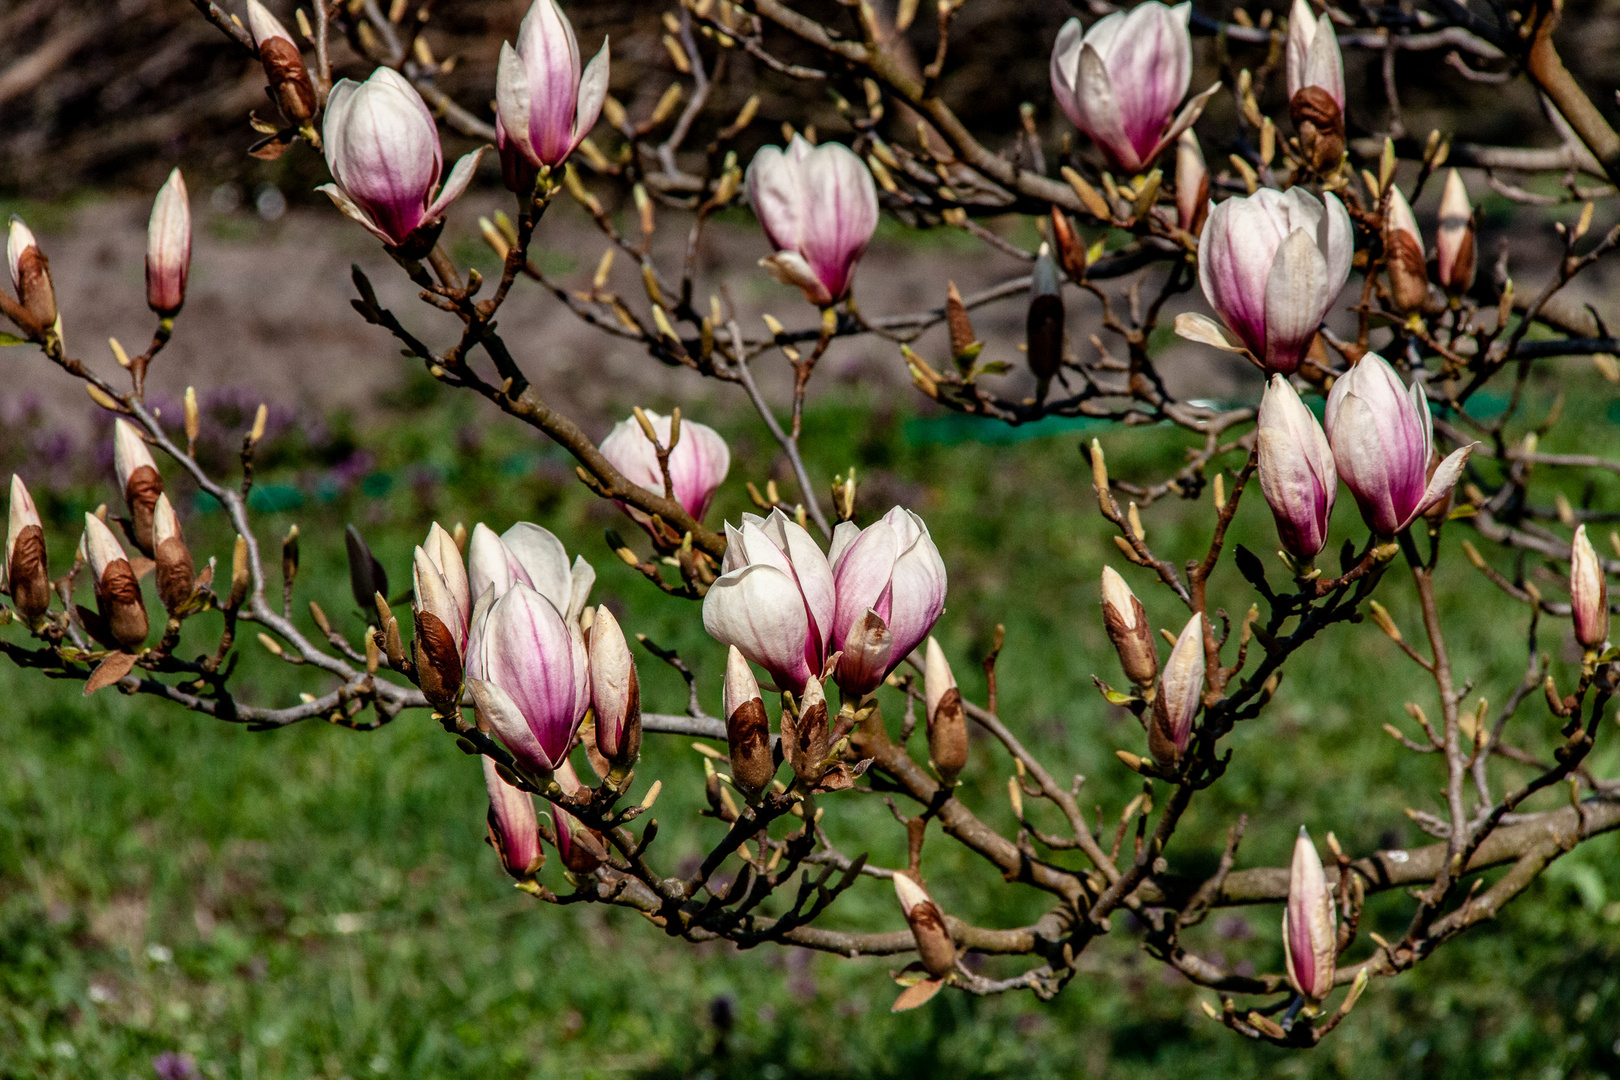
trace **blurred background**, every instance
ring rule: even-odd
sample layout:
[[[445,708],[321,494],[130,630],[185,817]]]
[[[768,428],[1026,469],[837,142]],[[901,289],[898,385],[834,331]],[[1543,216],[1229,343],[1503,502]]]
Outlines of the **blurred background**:
[[[1342,1029],[1310,1055],[1254,1048],[1203,1017],[1199,992],[1144,957],[1127,917],[1085,955],[1081,974],[1055,1002],[944,994],[920,1011],[891,1016],[893,961],[683,944],[624,911],[548,907],[511,888],[484,844],[482,776],[423,713],[365,735],[316,725],[258,734],[107,691],[96,696],[7,667],[0,674],[0,1077],[150,1077],[158,1054],[184,1053],[196,1075],[218,1078],[535,1077],[1156,1077],[1170,1075],[1599,1077],[1620,1073],[1620,840],[1605,836],[1560,861],[1501,917],[1401,979],[1377,982]],[[150,377],[151,399],[176,419],[184,387],[196,385],[204,407],[203,456],[226,476],[257,404],[271,407],[253,498],[261,542],[303,530],[300,601],[315,597],[356,637],[363,624],[347,597],[341,528],[355,522],[398,582],[429,523],[539,521],[599,568],[597,593],[629,629],[682,652],[714,711],[724,654],[703,634],[693,606],[660,595],[607,552],[602,531],[629,524],[579,487],[565,453],[472,400],[451,397],[348,309],[350,264],[364,267],[384,299],[433,342],[448,331],[370,239],[312,192],[325,166],[304,146],[271,163],[248,158],[247,110],[264,107],[262,75],[182,0],[0,0],[0,212],[25,215],[50,257],[71,352],[108,370],[107,337],[141,348],[151,327],[141,280],[149,198],[176,164],[190,185],[196,234],[188,303]],[[833,347],[805,421],[810,469],[820,483],[855,465],[864,515],[901,501],[927,517],[951,573],[950,604],[938,630],[968,695],[983,698],[977,663],[1003,623],[1002,716],[1060,775],[1086,774],[1083,802],[1113,819],[1139,788],[1112,755],[1141,741],[1135,723],[1096,696],[1090,677],[1118,678],[1096,611],[1096,575],[1109,554],[1078,443],[1100,437],[1116,477],[1154,477],[1183,459],[1186,437],[1054,420],[1016,430],[929,411],[889,344],[851,339]],[[1389,641],[1366,627],[1340,626],[1305,653],[1264,718],[1234,735],[1234,768],[1190,819],[1172,854],[1180,872],[1207,872],[1237,815],[1251,818],[1239,865],[1281,865],[1299,822],[1357,852],[1426,842],[1402,810],[1432,808],[1439,774],[1379,731],[1425,688]],[[599,437],[634,404],[682,410],[727,435],[737,455],[710,522],[748,510],[743,480],[789,479],[763,426],[736,395],[589,330],[532,283],[520,282],[500,326],[543,393]],[[84,512],[112,499],[110,427],[77,386],[27,347],[0,351],[0,470],[23,473],[45,513],[54,565],[67,566]],[[1056,145],[1046,58],[1067,4],[974,0],[965,7],[945,94],[991,147],[1010,146],[1023,101]],[[915,231],[886,220],[856,280],[868,314],[914,311],[1022,272],[1020,263],[952,229]],[[1406,129],[1523,147],[1557,142],[1528,88],[1467,83],[1429,54],[1398,55]],[[1481,694],[1500,701],[1522,674],[1528,629],[1521,609],[1482,584],[1453,549],[1444,587],[1461,654]],[[635,114],[647,112],[672,79],[657,4],[566,5],[585,50],[611,34],[614,94]],[[512,37],[526,5],[513,0],[440,0],[430,22],[436,55],[458,58],[444,89],[487,118],[499,40]],[[797,326],[812,321],[799,298],[754,268],[768,249],[746,209],[722,212],[700,250],[700,286]],[[1586,360],[1553,361],[1528,389],[1532,418],[1563,398],[1565,420],[1542,449],[1620,455],[1616,394]],[[685,740],[651,737],[636,785],[662,779],[660,858],[678,868],[722,832],[702,806],[702,761]],[[1043,905],[935,838],[923,856],[931,888],[947,911],[990,926],[1029,922]],[[1515,206],[1471,175],[1486,254],[1507,242],[1522,291],[1559,251],[1549,224],[1574,212]],[[778,139],[781,119],[842,131],[831,103],[741,59],[716,106],[726,116],[757,91],[765,102],[740,151]],[[1600,106],[1612,104],[1620,7],[1586,2],[1567,7],[1563,54]],[[1278,909],[1217,912],[1192,941],[1243,971],[1279,968]],[[561,199],[542,227],[537,257],[549,274],[584,287],[605,243],[586,218]],[[1173,391],[1237,401],[1259,396],[1249,373],[1167,336],[1157,342]],[[904,860],[902,833],[871,795],[828,806],[834,840],[887,866]],[[496,269],[475,220],[510,202],[492,168],[452,212],[444,240],[460,264]],[[975,740],[964,798],[1006,830],[1006,756]],[[245,699],[286,702],[311,684],[249,642],[240,647]],[[1158,505],[1147,517],[1161,550],[1184,559],[1207,540],[1207,505]],[[169,470],[198,559],[230,557],[227,523]],[[867,881],[838,901],[835,925],[892,930],[900,920],[888,887]],[[1382,72],[1351,54],[1351,136],[1383,131]],[[1015,358],[1025,315],[1019,302],[974,315],[988,352]],[[679,712],[685,691],[673,671],[639,655],[648,707]],[[1371,903],[1364,927],[1395,937],[1411,903],[1398,893]],[[1236,538],[1261,554],[1276,544],[1257,499],[1238,516]],[[1534,703],[1516,721],[1527,743],[1546,746],[1557,725]],[[1568,489],[1577,506],[1617,507],[1620,479]],[[1575,295],[1608,318],[1614,292],[1601,265]],[[1543,624],[1537,644],[1570,672],[1567,628]],[[1071,299],[1069,335],[1080,342],[1097,330],[1095,305]],[[1393,576],[1383,601],[1410,625],[1412,599]],[[661,217],[660,248],[679,252],[688,223]],[[764,357],[758,372],[779,402],[787,365]],[[988,227],[1031,247],[1029,221],[993,220]],[[1245,590],[1224,579],[1215,586],[1232,612],[1247,607]],[[1230,130],[1224,93],[1200,129]],[[1157,623],[1176,613],[1133,578]],[[1613,775],[1620,757],[1600,744],[1593,769]],[[1215,77],[1213,42],[1202,40],[1200,77]],[[1341,509],[1334,544],[1358,532]],[[1416,207],[1430,229],[1434,189]],[[360,73],[340,48],[336,73]],[[447,133],[447,157],[472,145]]]

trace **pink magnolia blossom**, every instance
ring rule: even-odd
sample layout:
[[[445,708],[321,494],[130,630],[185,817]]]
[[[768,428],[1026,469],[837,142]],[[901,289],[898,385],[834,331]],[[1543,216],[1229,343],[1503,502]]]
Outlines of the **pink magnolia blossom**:
[[[532,877],[542,859],[538,820],[530,794],[505,782],[498,773],[494,760],[486,756],[481,758],[486,786],[490,802],[487,818],[490,842],[496,850],[507,873],[520,881]]]
[[[1170,7],[1155,0],[1145,0],[1129,12],[1119,11],[1103,17],[1087,31],[1072,17],[1060,30],[1050,59],[1050,79],[1056,99],[1074,125],[1095,142],[1116,167],[1132,174],[1146,170],[1155,158],[1198,118],[1210,96],[1219,88],[1218,82],[1177,111],[1187,93],[1193,68],[1188,24],[1191,8],[1189,2]]]
[[[1306,565],[1325,547],[1328,524],[1339,484],[1330,445],[1320,425],[1289,382],[1282,375],[1273,375],[1260,405],[1257,428],[1258,472],[1262,491],[1274,515],[1279,536],[1287,552]]]
[[[730,453],[727,443],[713,428],[682,418],[677,442],[669,454],[669,475],[674,498],[694,519],[701,520],[708,508],[713,495],[729,471]],[[664,477],[654,444],[648,440],[638,421],[633,416],[618,423],[600,446],[602,454],[630,481],[658,495],[665,493]],[[671,418],[649,410],[645,413],[662,445],[668,446],[672,425]],[[626,512],[643,527],[650,526],[650,517],[640,510],[625,505]]]
[[[505,164],[509,155],[518,154],[532,167],[556,167],[564,162],[595,125],[606,97],[609,77],[609,49],[606,37],[597,55],[581,70],[579,47],[572,26],[555,0],[534,0],[520,27],[516,49],[506,42],[502,44],[497,71],[498,144]]]
[[[179,311],[184,302],[191,251],[191,226],[187,190],[180,170],[175,168],[157,194],[150,217],[146,261],[146,279],[148,303],[152,310],[165,317],[171,317]]]
[[[854,269],[874,233],[878,219],[878,201],[871,173],[859,157],[840,143],[827,143],[814,147],[796,134],[785,151],[772,145],[758,150],[747,172],[748,197],[776,253],[760,263],[781,282],[799,287],[811,302],[825,307],[841,299],[848,291]]]
[[[526,584],[515,583],[491,605],[473,642],[478,652],[476,663],[470,661],[468,684],[480,714],[520,763],[540,773],[551,773],[567,756],[590,701],[586,649],[577,622],[567,621],[550,600]]]
[[[831,632],[831,650],[842,652],[835,679],[846,692],[858,695],[870,692],[924,640],[944,608],[947,580],[945,565],[921,517],[898,506],[865,530],[845,521],[835,529],[830,556],[836,596]]]
[[[1303,825],[1297,839],[1291,864],[1289,890],[1282,923],[1286,978],[1293,988],[1311,1002],[1320,1002],[1331,991],[1334,980],[1337,940],[1334,905],[1320,858]]]

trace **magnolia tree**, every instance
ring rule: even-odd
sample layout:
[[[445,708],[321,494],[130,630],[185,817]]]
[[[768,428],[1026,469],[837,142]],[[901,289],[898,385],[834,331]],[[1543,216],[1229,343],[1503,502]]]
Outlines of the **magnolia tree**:
[[[1308,1048],[1340,1024],[1371,979],[1396,977],[1497,912],[1564,852],[1620,824],[1620,783],[1587,767],[1617,677],[1603,557],[1581,523],[1598,515],[1531,491],[1536,479],[1620,462],[1537,450],[1552,417],[1525,417],[1522,390],[1548,358],[1590,355],[1612,380],[1620,343],[1559,290],[1620,243],[1620,230],[1588,239],[1593,203],[1620,181],[1620,140],[1561,64],[1552,39],[1560,8],[1545,2],[1294,9],[1226,22],[1150,0],[1118,12],[1099,0],[1051,42],[1051,130],[1027,107],[998,150],[967,129],[939,93],[963,0],[944,0],[917,26],[918,6],[693,0],[664,16],[674,83],[645,117],[611,98],[608,43],[588,61],[555,0],[537,0],[499,60],[491,110],[457,104],[437,87],[432,24],[407,6],[321,0],[295,13],[298,37],[256,0],[239,13],[196,0],[199,16],[261,61],[278,118],[254,117],[258,156],[319,150],[334,207],[377,238],[435,315],[419,320],[387,308],[357,268],[353,306],[441,381],[546,434],[574,456],[582,484],[622,508],[646,536],[615,550],[727,649],[720,717],[703,712],[695,684],[683,714],[642,702],[635,652],[609,609],[588,603],[595,571],[538,523],[435,527],[415,550],[408,606],[356,531],[347,536],[353,592],[372,625],[355,641],[305,596],[311,634],[294,619],[299,536],[283,539],[277,587],[247,501],[264,414],[242,444],[240,476],[211,476],[194,454],[201,421],[191,392],[178,426],[148,405],[143,384],[182,311],[191,243],[187,192],[178,170],[156,196],[146,282],[158,329],[141,356],[113,348],[126,379],[69,351],[44,252],[22,221],[11,221],[5,317],[115,419],[116,475],[124,510],[90,513],[72,566],[52,568],[25,476],[13,477],[4,567],[10,661],[266,731],[316,717],[362,731],[425,708],[485,771],[490,841],[505,872],[542,901],[627,906],[683,940],[787,944],[851,956],[908,954],[897,1010],[941,992],[1057,994],[1122,910],[1139,921],[1149,954],[1219,997],[1210,1014],[1242,1037]],[[1053,415],[1172,424],[1198,437],[1182,468],[1132,484],[1112,478],[1096,441],[1088,448],[1099,522],[1119,551],[1101,578],[1101,612],[1125,681],[1100,693],[1141,722],[1140,746],[1092,767],[1134,770],[1145,787],[1123,813],[1089,813],[1020,738],[1018,718],[998,715],[992,655],[987,701],[965,699],[932,631],[947,602],[946,566],[923,518],[901,506],[859,521],[855,474],[814,478],[801,457],[802,409],[819,362],[846,337],[890,341],[922,394],[944,408],[1017,425]],[[1346,648],[1344,624],[1370,619],[1434,683],[1433,699],[1388,734],[1433,761],[1445,811],[1412,814],[1436,842],[1413,850],[1342,851],[1329,820],[1302,822],[1289,867],[1243,866],[1236,822],[1212,877],[1188,876],[1176,832],[1196,798],[1224,776],[1235,726],[1263,724],[1280,677],[1303,648]],[[774,436],[798,490],[747,487],[759,511],[719,527],[704,516],[731,463],[724,439],[687,417],[638,411],[598,444],[552,404],[495,322],[522,277],[625,346],[739,389]],[[1441,532],[1532,555],[1567,580],[1567,595],[1503,573],[1470,541],[1460,546],[1479,573],[1529,610],[1531,650],[1522,681],[1465,706],[1474,684],[1451,654],[1435,591]],[[1544,97],[1557,147],[1535,150],[1404,139],[1391,61],[1402,50],[1446,57],[1460,79],[1531,81]],[[884,212],[910,225],[955,227],[1028,264],[1029,272],[971,297],[939,280],[940,308],[876,315],[856,306],[855,269]],[[746,201],[774,251],[761,266],[808,302],[805,317],[751,332],[696,276],[696,251],[714,212]],[[692,872],[671,870],[649,816],[662,781],[636,774],[642,740],[662,734],[707,740],[707,811],[730,826]],[[1468,176],[1520,201],[1572,204],[1560,260],[1528,289],[1480,264]],[[1169,304],[1196,284],[1216,316],[1179,313],[1176,334],[1247,359],[1268,379],[1259,403],[1226,408],[1171,396],[1148,348]],[[1052,905],[1029,926],[969,926],[929,897],[922,854],[929,836],[949,838]],[[740,161],[732,146],[759,118],[759,100],[717,117],[714,89],[742,69],[836,100],[842,131],[780,115],[787,143]],[[1282,905],[1283,971],[1242,975],[1184,947],[1182,932],[1223,905]],[[477,225],[503,261],[497,281],[458,265],[441,240],[484,152],[492,147],[514,208]],[[609,242],[593,281],[564,287],[529,257],[548,206],[565,195],[585,207]],[[834,846],[823,826],[859,787],[899,796],[908,864],[882,868]],[[230,684],[243,624],[309,683],[299,700],[270,708],[240,703]],[[164,484],[178,472],[223,504],[238,537],[200,569]],[[1204,497],[1207,544],[1180,565],[1148,540],[1143,511],[1162,499]],[[956,796],[964,771],[1007,769],[1016,832],[1001,833]],[[865,877],[895,889],[894,930],[841,930],[835,901]],[[985,360],[971,315],[996,303],[1027,308],[1027,353]],[[1254,481],[1276,524],[1280,562],[1268,562],[1225,539]],[[1395,940],[1356,932],[1367,894],[1406,887],[1410,922]],[[1385,99],[1352,105],[1343,72],[1348,50],[1383,54]],[[1556,669],[1534,646],[1536,619],[1571,620],[1582,662]],[[1366,528],[1334,555],[1323,554],[1341,482]],[[660,213],[689,225],[684,261],[662,266],[649,252]],[[1235,621],[1207,599],[1217,572],[1247,583],[1255,602]],[[1036,218],[1043,241],[1030,252],[980,223],[992,215]],[[791,396],[771,401],[751,365],[775,353],[792,365]],[[1409,638],[1375,596],[1412,590],[1422,629]],[[490,143],[444,171],[439,124]],[[1066,308],[1079,299],[1101,324],[1084,349],[1068,340]],[[1154,628],[1132,585],[1186,609],[1169,627]],[[990,979],[965,954],[1028,957],[1021,975]],[[639,230],[621,231],[597,194],[616,188],[639,213]],[[607,289],[615,252],[640,267],[637,296]],[[1194,57],[1213,37],[1224,77],[1194,88]],[[1198,130],[1204,106],[1223,93],[1236,100],[1230,127]],[[1388,137],[1348,138],[1346,112],[1382,116]],[[1430,182],[1444,186],[1437,221],[1421,222],[1410,208]],[[1504,382],[1509,405],[1492,419],[1472,410],[1482,389]],[[944,323],[951,355],[927,358],[910,344]],[[1551,741],[1521,715],[1544,702],[1562,725]],[[1534,196],[1512,174],[1550,175]],[[334,51],[358,76],[332,80]],[[566,871],[541,875],[550,844]],[[970,756],[970,724],[991,736]]]

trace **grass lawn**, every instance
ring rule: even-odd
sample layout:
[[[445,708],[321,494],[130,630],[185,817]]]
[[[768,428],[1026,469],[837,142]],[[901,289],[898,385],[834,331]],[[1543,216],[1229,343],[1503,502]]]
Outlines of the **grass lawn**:
[[[920,1011],[891,1016],[893,960],[849,960],[768,946],[752,952],[673,941],[634,914],[588,906],[553,909],[512,888],[484,844],[481,772],[423,712],[366,735],[314,723],[258,734],[109,690],[85,700],[78,685],[0,670],[0,1077],[151,1077],[154,1054],[186,1051],[208,1077],[713,1077],[1582,1076],[1620,1075],[1620,838],[1604,836],[1559,862],[1501,917],[1398,980],[1375,982],[1350,1020],[1317,1052],[1287,1055],[1249,1045],[1202,1015],[1196,990],[1144,957],[1126,916],[1084,956],[1081,974],[1056,1001],[944,993]],[[1087,775],[1082,801],[1113,820],[1142,783],[1112,753],[1142,747],[1141,729],[1097,695],[1090,677],[1122,681],[1097,615],[1096,578],[1105,557],[1126,570],[1157,624],[1177,630],[1186,617],[1119,559],[1096,511],[1078,441],[1100,435],[1114,476],[1129,479],[1179,459],[1186,437],[1168,430],[1070,430],[996,446],[855,397],[819,404],[806,419],[816,477],[858,466],[866,515],[900,501],[924,514],[951,571],[950,602],[937,630],[967,694],[983,699],[977,660],[1002,622],[1001,715],[1060,775]],[[543,523],[598,567],[597,599],[615,606],[626,629],[680,650],[716,711],[724,652],[704,635],[695,605],[661,596],[604,548],[603,527],[635,530],[573,481],[570,463],[553,448],[472,406],[422,393],[363,441],[376,455],[363,469],[335,466],[291,428],[261,472],[260,542],[301,525],[303,562],[295,613],[312,597],[357,632],[344,576],[342,524],[358,523],[399,585],[409,580],[409,551],[431,522]],[[1226,829],[1242,812],[1251,820],[1239,865],[1283,864],[1299,823],[1355,852],[1426,842],[1401,811],[1438,805],[1438,761],[1406,752],[1379,729],[1410,699],[1436,711],[1421,674],[1371,625],[1334,627],[1296,660],[1267,714],[1233,734],[1233,768],[1197,805],[1168,854],[1173,870],[1210,869]],[[1464,524],[1448,528],[1445,585],[1453,658],[1481,695],[1500,702],[1524,671],[1526,615],[1467,566]],[[650,736],[634,791],[663,780],[655,864],[674,869],[722,834],[702,806],[702,763],[686,739]],[[987,926],[1019,925],[1043,911],[1042,895],[1000,879],[934,832],[923,867],[944,909]],[[1279,908],[1220,912],[1192,934],[1196,947],[1263,971],[1280,967]],[[887,866],[904,861],[904,836],[876,797],[854,793],[824,799],[834,840]],[[1568,393],[1567,421],[1542,449],[1617,453],[1609,386],[1582,376]],[[747,510],[742,481],[770,475],[769,437],[751,416],[716,420],[738,454],[711,521]],[[239,646],[244,697],[281,703],[325,685],[273,660],[245,633]],[[1010,830],[1006,754],[976,738],[962,796],[992,823]],[[1201,549],[1213,515],[1208,502],[1154,506],[1145,518],[1155,546],[1178,561]],[[68,565],[78,515],[113,492],[68,482],[46,497],[54,567]],[[835,926],[896,929],[902,921],[888,885],[864,880],[829,913]],[[679,711],[685,694],[673,671],[642,655],[643,699],[651,710]],[[1366,929],[1399,935],[1412,902],[1397,892],[1371,903],[1353,959],[1367,955]],[[1257,489],[1239,514],[1234,538],[1265,556],[1277,543]],[[201,509],[186,522],[198,559],[230,557],[222,515]],[[1534,697],[1509,729],[1519,744],[1547,753],[1558,725]],[[1397,562],[1378,593],[1411,637],[1418,632],[1409,580]],[[1249,604],[1247,588],[1227,564],[1212,592],[1236,619]],[[1539,643],[1569,683],[1568,628],[1546,622]],[[1571,499],[1615,509],[1620,495],[1612,476]],[[1362,533],[1347,493],[1335,518],[1334,544]],[[218,622],[204,615],[187,632],[200,653]],[[1593,758],[1600,776],[1620,766],[1612,738]],[[555,857],[543,874],[564,889]]]

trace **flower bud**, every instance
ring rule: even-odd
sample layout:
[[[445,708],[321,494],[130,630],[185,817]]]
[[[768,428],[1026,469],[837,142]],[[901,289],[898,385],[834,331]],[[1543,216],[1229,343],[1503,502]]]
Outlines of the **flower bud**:
[[[567,869],[577,875],[590,875],[608,859],[606,845],[600,834],[587,827],[562,806],[551,802],[556,834],[555,840],[561,859]],[[555,778],[565,794],[572,796],[584,789],[570,763],[565,758],[557,767]]]
[[[637,761],[641,739],[641,709],[638,676],[627,641],[616,619],[606,606],[597,607],[590,629],[588,648],[591,697],[596,716],[595,729],[596,747],[615,769],[627,769]]]
[[[459,548],[450,534],[434,522],[423,545],[415,549],[413,560],[413,590],[416,607],[432,613],[451,635],[458,657],[464,660],[466,656],[471,604],[471,595],[468,575]]]
[[[98,517],[86,513],[84,547],[94,586],[102,630],[107,642],[127,651],[137,650],[148,635],[149,622],[137,579],[129,561],[113,533]]]
[[[828,705],[820,682],[812,677],[807,681],[797,704],[797,716],[790,710],[784,710],[781,723],[781,735],[784,753],[799,783],[812,788],[821,778],[829,747]]]
[[[1424,261],[1423,241],[1408,202],[1398,187],[1392,186],[1389,191],[1384,232],[1385,253],[1392,301],[1399,312],[1408,313],[1421,309],[1427,298],[1428,286]]]
[[[1026,318],[1026,354],[1030,369],[1036,380],[1036,399],[1044,398],[1050,383],[1062,365],[1065,329],[1065,313],[1057,267],[1047,243],[1041,243],[1033,269],[1030,302]]]
[[[303,124],[313,117],[317,104],[314,88],[295,41],[280,22],[257,0],[247,0],[248,24],[269,84],[270,94],[287,118],[295,124]]]
[[[916,943],[922,966],[934,979],[942,979],[951,973],[955,966],[957,949],[950,933],[945,924],[943,913],[924,888],[906,871],[894,873],[893,880],[897,896]]]
[[[1476,270],[1475,237],[1471,207],[1467,189],[1455,168],[1448,171],[1440,205],[1437,235],[1437,276],[1439,285],[1453,295],[1460,296],[1472,286]]]
[[[1198,711],[1204,686],[1205,667],[1203,615],[1195,612],[1179,636],[1167,661],[1153,705],[1152,719],[1148,731],[1149,749],[1156,763],[1164,767],[1174,767],[1189,744],[1194,716]]]
[[[1570,586],[1572,618],[1576,639],[1586,650],[1601,649],[1608,640],[1610,616],[1605,572],[1582,524],[1575,532],[1571,553]]]
[[[1207,216],[1209,205],[1209,179],[1205,160],[1195,133],[1189,128],[1178,136],[1175,173],[1176,199],[1179,226],[1197,237]]]
[[[1273,375],[1260,405],[1257,427],[1258,472],[1262,491],[1272,511],[1283,546],[1301,565],[1308,565],[1326,544],[1328,523],[1336,496],[1338,479],[1328,441],[1316,419],[1282,375]]]
[[[1320,1002],[1330,991],[1333,985],[1337,945],[1335,910],[1321,861],[1306,830],[1302,825],[1295,847],[1290,872],[1289,891],[1282,923],[1286,974],[1289,984],[1311,1003]]]
[[[809,301],[824,307],[846,296],[857,264],[876,230],[879,211],[874,181],[866,164],[846,146],[832,141],[813,148],[803,137],[795,134],[786,150],[769,145],[756,152],[747,172],[748,199],[776,253],[760,262],[780,282],[798,287]]]
[[[134,425],[119,417],[114,423],[114,464],[119,486],[131,515],[133,540],[139,549],[148,556],[153,553],[153,513],[158,499],[164,492],[163,483],[146,442]]]
[[[1286,83],[1291,119],[1299,135],[1301,146],[1317,173],[1328,174],[1339,165],[1345,149],[1344,117],[1345,95],[1342,57],[1331,20],[1325,13],[1317,17],[1307,0],[1295,0],[1289,19],[1289,31],[1286,48]]]
[[[18,611],[31,622],[43,616],[50,606],[51,589],[41,517],[21,477],[14,474],[11,484],[8,527],[4,551],[5,561],[0,567],[0,585],[4,585]]]
[[[6,249],[13,288],[20,304],[28,315],[31,325],[18,327],[32,334],[41,334],[53,327],[57,321],[58,313],[47,259],[39,248],[32,232],[18,216],[12,216]]]
[[[729,646],[723,697],[732,780],[739,792],[750,802],[756,801],[770,783],[776,771],[770,744],[769,723],[757,683],[744,655],[734,646]]]
[[[351,524],[346,527],[345,538],[352,597],[361,611],[369,613],[375,610],[374,597],[378,594],[389,595],[387,571],[374,556],[356,527]]]
[[[506,872],[519,881],[531,879],[543,865],[544,857],[540,842],[537,817],[530,794],[505,782],[500,776],[495,762],[487,756],[481,758],[486,786],[490,803],[487,816],[489,841],[496,851]]]
[[[1122,577],[1110,567],[1105,566],[1102,573],[1102,605],[1106,631],[1117,651],[1126,676],[1138,687],[1145,689],[1152,686],[1158,674],[1157,647],[1143,607]]]
[[[195,585],[195,572],[193,556],[184,541],[175,512],[166,494],[160,494],[153,511],[152,522],[156,583],[160,598],[166,610],[172,614],[191,598]]]
[[[555,0],[535,0],[521,23],[516,49],[503,41],[498,62],[496,95],[497,114],[501,129],[503,158],[508,154],[521,156],[532,169],[560,166],[591,131],[605,102],[609,78],[609,48],[606,36],[598,53],[582,70],[577,40],[570,22]],[[532,181],[528,189],[517,189],[521,196],[533,191]]]
[[[943,651],[931,635],[927,641],[924,670],[924,697],[930,755],[945,787],[951,787],[968,759],[968,739],[962,697]]]
[[[180,170],[175,168],[156,196],[149,222],[146,261],[147,296],[149,307],[161,317],[172,318],[183,305],[188,277],[191,248],[191,224],[187,190]]]
[[[493,728],[510,751],[526,767],[541,774],[556,771],[565,763],[591,699],[586,649],[577,623],[566,620],[553,603],[527,584],[516,583],[490,606],[469,652],[468,665],[476,674],[467,680],[477,706],[480,722]]]
[[[419,686],[427,700],[442,714],[458,713],[464,674],[463,661],[451,630],[437,615],[423,606],[413,608],[414,629],[413,656]]]

